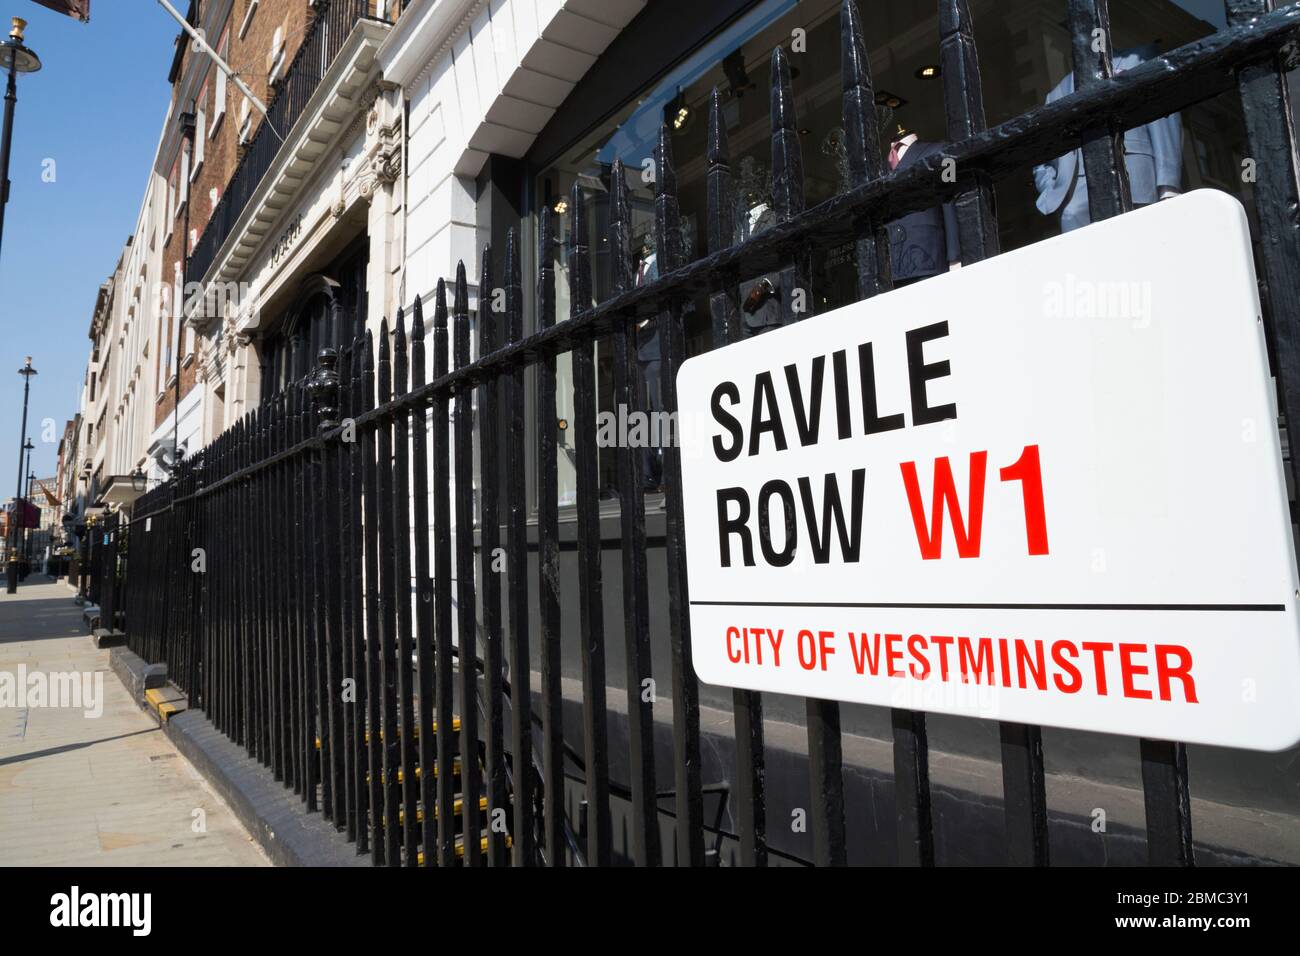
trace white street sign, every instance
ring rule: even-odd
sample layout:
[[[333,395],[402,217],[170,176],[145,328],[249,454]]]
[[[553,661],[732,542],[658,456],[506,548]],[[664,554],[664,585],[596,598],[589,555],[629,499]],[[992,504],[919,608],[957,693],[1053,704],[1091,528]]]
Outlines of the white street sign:
[[[712,352],[686,361],[678,377],[693,658],[698,677],[707,683],[894,707],[1262,750],[1282,750],[1300,741],[1300,636],[1296,563],[1247,222],[1241,205],[1225,194],[1204,189]]]

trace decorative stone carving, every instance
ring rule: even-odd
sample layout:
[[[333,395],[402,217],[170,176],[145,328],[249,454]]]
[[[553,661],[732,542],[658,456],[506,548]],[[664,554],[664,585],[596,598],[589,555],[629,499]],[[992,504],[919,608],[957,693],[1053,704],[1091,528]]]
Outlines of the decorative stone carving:
[[[331,209],[336,218],[343,215],[348,205],[348,196],[354,196],[368,202],[377,190],[393,184],[401,175],[402,143],[402,116],[400,90],[392,84],[379,80],[372,84],[361,98],[365,119],[365,140],[363,148],[343,186],[343,194]]]

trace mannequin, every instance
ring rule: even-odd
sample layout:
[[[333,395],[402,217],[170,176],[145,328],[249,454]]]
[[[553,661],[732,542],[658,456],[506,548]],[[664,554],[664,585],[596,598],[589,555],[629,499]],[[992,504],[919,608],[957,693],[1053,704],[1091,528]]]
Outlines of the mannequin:
[[[912,213],[888,225],[893,277],[895,286],[901,286],[960,267],[960,254],[955,210],[950,202],[940,206]],[[915,132],[900,124],[890,145],[888,160],[891,169],[902,169],[940,150],[941,144],[922,141]]]
[[[760,334],[783,324],[779,273],[771,273],[740,284],[741,323],[744,335],[750,337]],[[775,213],[766,201],[760,201],[750,208],[743,225],[746,238],[763,233],[775,222]]]
[[[1147,205],[1180,193],[1182,186],[1182,130],[1180,115],[1176,113],[1124,132],[1124,151],[1132,201],[1135,207]],[[1087,184],[1081,148],[1034,169],[1034,180],[1038,195],[1036,206],[1043,215],[1058,215],[1062,233],[1090,224]],[[1149,44],[1116,53],[1113,59],[1114,72],[1120,73],[1156,56],[1156,44]],[[1045,98],[1050,103],[1074,92],[1074,74],[1068,74]]]
[[[908,132],[891,142],[891,149],[889,157],[889,164],[891,171],[897,168],[910,146],[917,142],[919,138],[915,133]],[[900,132],[904,127],[900,126]]]
[[[640,375],[640,390],[642,411],[652,414],[663,411],[661,379],[661,351],[658,321],[651,319],[645,319],[636,324],[637,363]],[[638,287],[653,283],[658,278],[657,255],[652,234],[646,231],[640,246],[634,284]],[[642,449],[642,478],[644,490],[653,492],[661,490],[663,474],[661,449],[648,446]]]

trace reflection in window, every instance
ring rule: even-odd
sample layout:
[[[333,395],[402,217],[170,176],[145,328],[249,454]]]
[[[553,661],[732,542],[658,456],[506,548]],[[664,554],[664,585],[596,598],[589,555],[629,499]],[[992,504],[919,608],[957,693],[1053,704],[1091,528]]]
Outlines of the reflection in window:
[[[630,199],[634,281],[649,282],[658,276],[653,236],[655,171],[651,163],[660,125],[668,123],[678,176],[683,251],[688,260],[710,255],[706,214],[706,142],[708,97],[714,86],[720,91],[730,150],[736,230],[731,243],[762,229],[771,201],[769,66],[772,49],[781,44],[789,55],[805,176],[805,198],[809,208],[846,189],[847,173],[841,114],[839,1],[835,0],[762,0],[710,38],[648,88],[632,92],[622,108],[552,157],[534,181],[535,202],[555,210],[557,243],[551,251],[557,275],[557,319],[569,315],[566,250],[569,239],[571,188],[577,182],[586,209],[592,264],[592,305],[611,295],[607,206],[614,159],[624,162]],[[903,0],[874,0],[859,3],[876,94],[883,161],[905,130],[923,143],[944,144],[947,130],[936,4]],[[1066,0],[971,0],[987,120],[993,126],[1043,104],[1072,71]],[[1209,186],[1230,191],[1251,208],[1239,165],[1246,150],[1238,96],[1228,94],[1188,108],[1163,127],[1170,144],[1156,179],[1176,168],[1181,192]],[[1138,4],[1111,4],[1115,50],[1145,49],[1153,56],[1224,28],[1222,0],[1151,0]],[[1048,214],[1039,207],[1044,182],[1028,167],[994,184],[1001,248],[1008,251],[1060,233],[1062,204]],[[852,245],[817,252],[811,267],[813,309],[819,313],[857,299]],[[712,347],[707,302],[699,299],[684,316],[687,356]],[[612,344],[597,344],[597,408],[613,412]],[[643,380],[659,374],[653,324],[637,331],[638,366]],[[567,355],[558,360],[558,416],[573,421],[571,378]],[[568,505],[576,499],[572,455],[560,450],[560,501]],[[613,497],[616,480],[615,449],[601,449],[600,480],[605,497]],[[660,486],[654,460],[641,468],[648,491]],[[1151,137],[1138,132],[1125,137],[1125,145],[1138,152]],[[656,398],[642,381],[642,406]],[[742,291],[761,277],[741,276]],[[802,49],[794,44],[795,29],[803,30]]]

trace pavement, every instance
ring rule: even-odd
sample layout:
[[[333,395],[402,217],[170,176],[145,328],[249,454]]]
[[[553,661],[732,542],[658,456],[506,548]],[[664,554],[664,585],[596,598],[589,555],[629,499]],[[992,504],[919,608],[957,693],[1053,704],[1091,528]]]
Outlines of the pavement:
[[[109,651],[96,649],[83,627],[71,587],[32,574],[14,596],[0,592],[0,865],[136,866],[270,865],[268,859],[227,806],[160,730],[155,720],[137,706],[109,666]],[[55,682],[64,690],[59,701],[33,699],[33,689],[52,674],[70,675]],[[70,674],[90,695],[73,700]],[[17,687],[25,674],[25,693]]]

